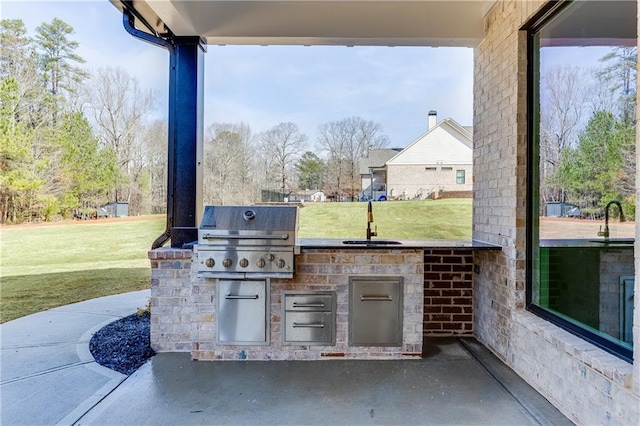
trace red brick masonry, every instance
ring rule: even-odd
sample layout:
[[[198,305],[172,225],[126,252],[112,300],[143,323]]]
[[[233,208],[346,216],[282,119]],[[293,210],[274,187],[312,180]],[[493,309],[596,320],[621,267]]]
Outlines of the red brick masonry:
[[[472,250],[426,249],[424,253],[424,319],[423,330],[424,336],[473,335],[473,259]]]

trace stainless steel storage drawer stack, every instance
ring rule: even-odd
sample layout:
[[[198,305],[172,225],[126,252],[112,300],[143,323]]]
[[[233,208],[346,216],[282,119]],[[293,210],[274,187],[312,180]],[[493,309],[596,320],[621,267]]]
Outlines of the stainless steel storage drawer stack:
[[[335,346],[335,329],[336,297],[335,292],[286,292],[283,294],[284,300],[284,323],[283,344]]]

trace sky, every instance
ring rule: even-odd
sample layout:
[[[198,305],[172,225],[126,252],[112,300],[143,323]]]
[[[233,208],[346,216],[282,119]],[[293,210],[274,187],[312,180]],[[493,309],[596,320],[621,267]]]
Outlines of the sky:
[[[316,140],[318,127],[325,123],[355,116],[378,123],[390,140],[390,147],[405,147],[427,131],[428,112],[436,109],[439,121],[450,117],[466,127],[472,124],[473,91],[473,50],[468,48],[275,46],[209,46],[205,55],[204,122],[205,129],[212,123],[249,123],[253,134],[265,131],[283,122],[294,122],[313,144]],[[108,67],[119,67],[138,80],[141,87],[156,90],[160,95],[154,114],[158,117],[167,117],[168,54],[165,50],[133,38],[123,29],[121,13],[107,0],[53,1],[2,1],[0,5],[0,18],[5,19],[22,19],[30,36],[34,36],[36,27],[57,17],[75,28],[71,38],[80,44],[76,52],[86,60],[83,67],[90,71]]]

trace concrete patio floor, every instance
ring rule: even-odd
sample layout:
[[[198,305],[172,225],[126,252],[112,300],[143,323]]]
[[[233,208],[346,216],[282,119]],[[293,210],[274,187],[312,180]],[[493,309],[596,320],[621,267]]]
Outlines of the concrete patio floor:
[[[84,302],[19,319],[0,326],[2,349],[0,400],[0,422],[4,425],[37,425],[43,424],[111,425],[150,424],[157,425],[228,424],[293,425],[353,425],[376,424],[411,425],[429,424],[554,425],[572,424],[568,419],[474,339],[439,338],[427,340],[423,359],[400,361],[250,361],[200,362],[190,360],[189,354],[171,353],[158,354],[128,378],[98,365],[87,354],[90,335],[106,323],[135,312],[135,307],[144,305],[146,293],[137,292]]]
[[[432,353],[422,360],[396,361],[202,362],[191,361],[187,354],[160,354],[155,357],[79,421],[78,425],[101,424],[219,424],[230,425],[249,424],[272,425],[352,425],[378,424],[401,425],[527,425],[531,424],[556,425],[572,424],[543,398],[511,372],[474,340],[441,339],[431,347]],[[493,372],[487,370],[483,363],[494,364],[503,371]],[[480,351],[482,363],[466,348]]]

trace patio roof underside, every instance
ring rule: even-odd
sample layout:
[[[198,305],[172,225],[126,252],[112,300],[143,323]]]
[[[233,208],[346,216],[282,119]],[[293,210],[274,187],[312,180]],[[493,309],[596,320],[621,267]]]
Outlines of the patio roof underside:
[[[120,11],[126,6],[135,8],[137,15],[136,28],[158,35],[170,32],[177,36],[201,36],[209,45],[284,45],[439,46],[475,47],[482,39],[484,31],[484,17],[496,0],[371,1],[367,0],[333,1],[329,0],[260,1],[144,0],[110,0]]]

